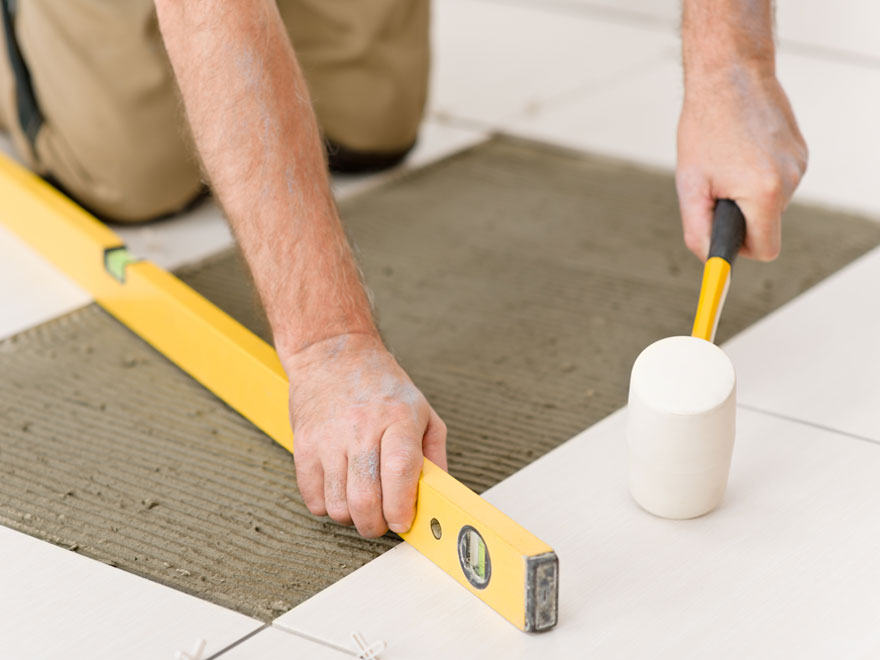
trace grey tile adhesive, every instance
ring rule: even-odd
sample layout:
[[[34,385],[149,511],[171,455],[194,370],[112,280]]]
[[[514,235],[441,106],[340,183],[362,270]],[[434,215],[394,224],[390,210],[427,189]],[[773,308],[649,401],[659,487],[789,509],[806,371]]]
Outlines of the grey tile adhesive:
[[[496,139],[345,202],[341,209],[375,296],[381,328],[393,350],[449,426],[449,459],[452,473],[479,493],[624,404],[632,361],[655,338],[689,333],[700,283],[701,265],[683,247],[672,174],[505,138]],[[364,540],[352,530],[310,515],[297,495],[292,457],[93,304],[0,343],[0,523],[266,621],[275,617],[395,545],[394,539]],[[721,342],[879,243],[880,225],[848,214],[794,205],[786,213],[783,257],[769,266],[739,260],[719,333]],[[250,327],[266,328],[238,256],[230,250],[180,272],[181,277]]]

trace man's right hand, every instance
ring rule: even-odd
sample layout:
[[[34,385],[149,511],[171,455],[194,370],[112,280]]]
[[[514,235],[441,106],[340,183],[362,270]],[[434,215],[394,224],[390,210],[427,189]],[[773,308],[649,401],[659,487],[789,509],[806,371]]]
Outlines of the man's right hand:
[[[776,77],[772,0],[713,0],[683,0],[682,48],[685,77],[685,96],[678,129],[678,157],[676,177],[685,241],[689,249],[705,261],[709,248],[715,201],[726,197],[738,203],[747,223],[745,242],[741,252],[744,256],[765,261],[774,260],[781,249],[781,216],[806,169],[808,152],[790,105]]]
[[[727,198],[736,200],[748,224],[742,256],[764,261],[774,260],[779,254],[781,247],[781,216],[807,167],[807,148],[785,93],[774,75],[760,75],[749,71],[744,67],[733,66],[708,76],[689,75],[678,131],[678,156],[676,179],[686,246],[703,261],[707,258],[716,199]]]
[[[346,334],[321,341],[282,359],[290,379],[290,407],[295,449],[294,453],[299,490],[309,510],[316,515],[328,515],[341,524],[353,524],[364,537],[379,537],[388,529],[400,533],[408,530],[414,517],[418,483],[424,456],[446,470],[446,426],[376,335],[369,334]]]

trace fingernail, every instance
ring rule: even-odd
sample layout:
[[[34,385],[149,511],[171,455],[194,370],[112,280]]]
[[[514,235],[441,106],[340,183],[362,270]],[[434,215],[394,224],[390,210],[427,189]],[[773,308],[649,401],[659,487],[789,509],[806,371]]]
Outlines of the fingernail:
[[[394,532],[399,534],[407,532],[409,530],[409,526],[398,524],[400,523],[389,523],[389,529]]]

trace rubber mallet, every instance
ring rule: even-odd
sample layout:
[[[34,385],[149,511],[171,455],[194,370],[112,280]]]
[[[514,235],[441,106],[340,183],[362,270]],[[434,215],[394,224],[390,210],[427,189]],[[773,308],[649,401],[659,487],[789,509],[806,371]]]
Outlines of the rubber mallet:
[[[629,485],[632,496],[645,510],[663,518],[686,519],[704,515],[718,506],[725,492],[735,437],[736,400],[736,379],[732,363],[722,350],[712,342],[729,285],[732,264],[745,238],[745,218],[732,200],[718,200],[715,208],[710,248],[704,271],[701,292],[692,335],[666,338],[651,344],[636,359],[632,371],[629,394],[627,438],[629,454]]]

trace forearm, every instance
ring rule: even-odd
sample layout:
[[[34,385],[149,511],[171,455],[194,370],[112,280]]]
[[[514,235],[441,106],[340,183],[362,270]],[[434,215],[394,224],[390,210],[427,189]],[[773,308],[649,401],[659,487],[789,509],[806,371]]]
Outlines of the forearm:
[[[323,339],[347,333],[376,333],[368,301],[331,196],[322,147],[306,85],[273,1],[243,3],[220,0],[156,0],[160,29],[183,96],[185,108],[205,171],[239,241],[268,314],[281,359]]]
[[[682,22],[682,51],[686,84],[716,79],[720,82],[733,76],[748,73],[762,76],[775,75],[775,51],[773,39],[773,0],[684,0]]]

